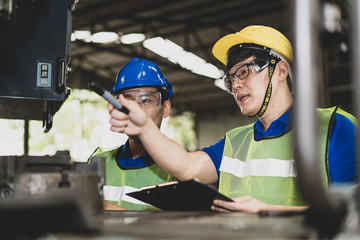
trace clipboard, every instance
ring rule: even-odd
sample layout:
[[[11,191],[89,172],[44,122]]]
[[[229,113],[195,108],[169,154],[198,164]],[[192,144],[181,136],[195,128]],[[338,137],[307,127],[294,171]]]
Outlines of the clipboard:
[[[160,209],[168,211],[211,211],[211,207],[214,199],[218,199],[228,201],[233,201],[233,200],[223,195],[214,189],[202,183],[197,180],[190,180],[186,181],[175,181],[162,184],[145,187],[138,191],[127,193],[127,195],[144,202],[152,205]]]

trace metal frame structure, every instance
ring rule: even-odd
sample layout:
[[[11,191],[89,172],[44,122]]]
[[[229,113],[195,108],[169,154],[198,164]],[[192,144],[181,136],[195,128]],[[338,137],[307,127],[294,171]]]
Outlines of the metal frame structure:
[[[319,230],[320,236],[330,238],[347,228],[348,220],[351,216],[352,206],[358,204],[359,200],[358,189],[342,189],[335,194],[324,186],[320,171],[320,164],[318,160],[318,146],[317,131],[317,120],[315,108],[318,106],[318,99],[317,95],[322,76],[318,70],[321,69],[321,59],[318,58],[321,54],[320,40],[321,26],[321,14],[319,14],[321,8],[320,1],[306,0],[296,0],[295,34],[296,78],[295,132],[296,158],[296,162],[298,173],[298,181],[305,198],[310,206],[306,222]],[[352,19],[351,27],[352,37],[351,41],[352,63],[352,76],[357,88],[355,100],[355,105],[358,111],[360,101],[359,95],[360,85],[359,59],[360,55],[359,48],[360,37],[358,28],[360,23],[358,14],[360,9],[359,1],[350,1]],[[360,226],[357,218],[354,224],[358,226],[351,230],[357,231]]]

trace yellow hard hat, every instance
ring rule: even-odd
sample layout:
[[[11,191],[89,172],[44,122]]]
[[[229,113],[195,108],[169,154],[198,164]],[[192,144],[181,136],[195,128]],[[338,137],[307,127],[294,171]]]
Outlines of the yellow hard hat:
[[[236,45],[244,43],[251,43],[256,44],[267,47],[281,54],[289,60],[293,62],[292,46],[288,39],[281,33],[275,29],[270,27],[258,25],[252,25],[247,27],[236,33],[226,35],[217,41],[214,45],[212,51],[214,56],[220,61],[227,66],[227,59],[228,53],[230,48]]]

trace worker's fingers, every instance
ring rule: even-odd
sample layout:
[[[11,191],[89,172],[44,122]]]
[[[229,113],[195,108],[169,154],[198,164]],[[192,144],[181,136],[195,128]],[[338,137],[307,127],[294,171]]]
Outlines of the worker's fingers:
[[[137,102],[130,100],[126,99],[123,95],[124,94],[120,94],[118,100],[119,102],[131,112],[135,113],[142,110],[141,109],[141,108]]]
[[[120,95],[118,99],[118,100],[123,106],[129,110],[129,114],[125,114],[125,113],[115,108],[113,108],[115,107],[111,104],[109,102],[107,107],[110,114],[112,118],[119,120],[126,120],[128,119],[128,115],[133,115],[137,113],[135,112],[138,112],[140,107],[138,106],[140,105],[135,102],[130,100],[125,99],[123,96],[124,95]]]
[[[228,210],[223,208],[217,207],[219,206],[212,205],[211,208],[211,210],[219,212],[231,212]]]
[[[125,99],[123,95],[119,95],[118,100],[123,106],[129,110],[129,114],[126,114],[113,107],[111,104],[108,104],[108,109],[110,114],[110,118],[109,122],[111,126],[110,127],[110,131],[128,134],[129,135],[138,135],[141,131],[141,127],[143,127],[147,119],[147,116],[140,106],[137,102]]]
[[[243,196],[241,197],[236,198],[232,199],[235,201],[231,202],[222,200],[214,200],[213,204],[218,207],[227,209],[230,211],[238,211],[252,213],[256,213],[260,211],[268,208],[267,204],[259,200],[249,196]]]
[[[230,202],[222,200],[214,200],[213,205],[214,203],[214,206],[221,210],[222,209],[227,209],[229,211],[234,211],[238,210],[238,206],[234,205],[235,204],[234,202]]]
[[[107,108],[109,112],[110,114],[114,108],[114,106],[110,103],[107,104]]]
[[[126,98],[122,95],[120,95],[119,98],[119,102],[125,107],[129,110],[128,118],[131,122],[132,123],[139,127],[141,127],[145,124],[147,117],[146,113],[143,110],[137,102],[130,100],[124,99]]]
[[[135,102],[124,98],[124,97],[121,93],[118,98],[118,100],[123,106],[123,107],[127,108],[130,112],[135,112],[139,110],[139,104],[138,104]],[[110,114],[112,114],[113,111],[115,113],[114,116],[114,117],[119,116],[117,117],[121,116],[126,115],[126,114],[122,112],[115,108],[114,107],[111,103],[108,103],[107,108]],[[123,113],[121,114],[117,113],[119,112]]]
[[[115,132],[121,133],[125,133],[126,129],[127,126],[123,127],[116,127],[112,125],[110,127],[110,131]]]
[[[126,116],[122,118],[118,118],[112,117],[109,119],[109,123],[111,124],[111,127],[116,128],[124,128],[128,126],[128,121],[127,116]]]

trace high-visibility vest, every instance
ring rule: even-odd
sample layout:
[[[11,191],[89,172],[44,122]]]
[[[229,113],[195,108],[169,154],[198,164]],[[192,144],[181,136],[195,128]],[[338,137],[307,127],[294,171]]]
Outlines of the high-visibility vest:
[[[294,161],[294,153],[293,130],[288,131],[282,135],[257,141],[254,137],[254,133],[253,124],[233,129],[226,134],[225,143],[222,161],[220,168],[219,191],[230,198],[234,198],[247,195],[262,201],[268,204],[279,205],[297,206],[306,205],[298,190],[296,179],[297,174]],[[323,109],[317,109],[319,138],[319,155],[321,170],[321,174],[324,184],[328,186],[330,179],[328,169],[328,148],[330,140],[331,128],[335,113],[342,114],[356,124],[356,118],[338,107]]]
[[[143,187],[164,183],[175,179],[158,166],[155,162],[152,165],[139,168],[129,169],[123,169],[117,164],[116,157],[118,149],[96,153],[95,156],[99,157],[101,156],[106,158],[105,165],[105,185],[103,188],[104,200],[105,200],[123,207],[128,210],[160,210],[160,209],[138,200],[125,194],[127,193],[140,190]]]

